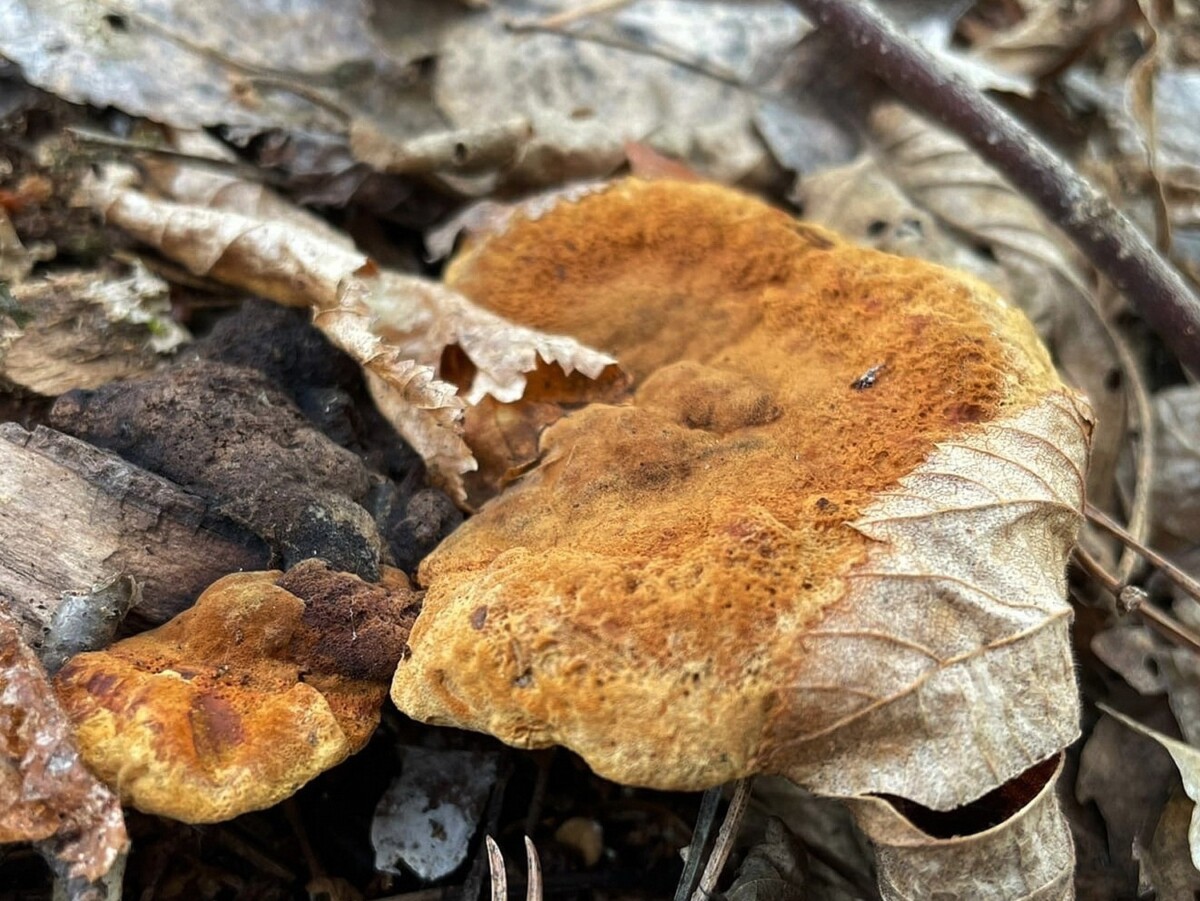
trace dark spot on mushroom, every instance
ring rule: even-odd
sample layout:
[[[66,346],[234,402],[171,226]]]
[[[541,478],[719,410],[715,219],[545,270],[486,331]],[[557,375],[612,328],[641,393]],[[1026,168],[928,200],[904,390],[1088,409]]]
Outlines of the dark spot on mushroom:
[[[948,405],[944,411],[947,421],[955,424],[978,422],[986,417],[987,411],[978,404],[965,402]]]
[[[96,673],[89,678],[85,684],[86,691],[100,700],[114,694],[113,690],[121,681],[117,675],[102,673]],[[62,671],[62,678],[70,679],[68,670],[72,667],[69,663]]]
[[[202,694],[194,699],[189,714],[189,719],[192,730],[193,744],[199,756],[218,755],[234,746],[243,740],[244,731],[241,717],[230,703],[219,697],[209,694]]]
[[[488,615],[488,609],[486,605],[481,605],[474,610],[470,618],[471,626],[476,630],[482,630],[485,626]]]

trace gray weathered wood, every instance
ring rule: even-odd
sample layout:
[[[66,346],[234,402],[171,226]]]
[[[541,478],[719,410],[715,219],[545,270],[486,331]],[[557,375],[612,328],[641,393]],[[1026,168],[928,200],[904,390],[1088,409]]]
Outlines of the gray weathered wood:
[[[239,570],[268,568],[270,552],[261,540],[212,512],[210,504],[171,482],[79,440],[42,426],[31,433],[12,422],[0,424],[0,593],[21,620],[26,640],[36,646],[64,592],[87,592],[94,584],[126,573],[141,582],[143,601],[132,614],[147,624],[163,622],[189,606],[204,587],[225,574]]]

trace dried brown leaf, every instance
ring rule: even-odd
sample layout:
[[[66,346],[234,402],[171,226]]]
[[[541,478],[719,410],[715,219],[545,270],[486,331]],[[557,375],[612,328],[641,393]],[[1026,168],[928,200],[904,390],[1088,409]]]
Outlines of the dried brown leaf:
[[[1023,0],[1020,4],[1023,14],[1019,21],[1008,28],[979,34],[973,48],[978,57],[1010,73],[1038,77],[1048,74],[1078,54],[1127,11],[1124,0],[1103,0],[1087,3],[1062,3],[1055,0]]]
[[[1147,727],[1101,704],[1100,709],[1133,731],[1156,742],[1169,753],[1183,782],[1184,790],[1194,803],[1200,803],[1200,750],[1192,746]],[[1200,808],[1194,808],[1188,832],[1188,839],[1193,867],[1200,871]]]
[[[1200,897],[1200,873],[1192,862],[1188,841],[1188,837],[1194,804],[1182,790],[1177,790],[1166,804],[1149,845],[1138,849],[1138,857],[1141,865],[1140,888],[1156,892],[1159,899]]]
[[[96,881],[105,874],[128,844],[118,799],[86,770],[75,748],[68,720],[59,707],[41,665],[21,637],[20,626],[0,600],[0,842],[45,842],[70,875]]]
[[[1173,764],[1165,750],[1148,743],[1112,718],[1102,715],[1082,745],[1073,793],[1078,801],[1094,809],[1102,823],[1103,846],[1094,850],[1103,852],[1105,883],[1120,887],[1118,894],[1132,895],[1137,879],[1137,864],[1133,857],[1133,849],[1150,841],[1157,813],[1166,800],[1175,777]],[[1170,728],[1171,714],[1162,703],[1144,704],[1140,714],[1161,728]],[[1136,769],[1129,766],[1136,759]]]
[[[1155,474],[1150,508],[1156,539],[1170,546],[1189,545],[1200,532],[1200,387],[1184,385],[1165,389],[1154,396],[1153,404],[1159,440],[1157,468]]]
[[[738,870],[734,883],[725,894],[729,901],[803,901],[807,896],[806,882],[807,854],[780,819],[772,817],[768,820],[762,841],[750,849]]]
[[[788,5],[771,2],[734,2],[631,4],[570,24],[571,36],[509,28],[511,22],[529,23],[578,6],[565,0],[548,3],[517,0],[498,6],[492,14],[464,16],[439,33],[434,99],[448,121],[458,128],[481,128],[520,114],[532,122],[534,134],[508,177],[521,184],[547,186],[575,179],[610,176],[625,160],[625,140],[641,141],[721,182],[736,183],[770,168],[770,154],[755,125],[760,103],[754,91],[765,72],[773,72],[810,27]],[[803,127],[803,117],[787,105],[777,105],[774,117]]]
[[[463,408],[489,396],[506,403],[521,399],[527,376],[542,361],[556,365],[565,378],[578,371],[588,378],[600,377],[615,361],[572,340],[516,325],[477,307],[452,290],[430,280],[381,269],[327,225],[261,188],[203,172],[160,172],[159,180],[175,199],[164,200],[126,185],[111,172],[87,187],[88,200],[112,222],[197,273],[261,294],[284,305],[311,307],[317,327],[362,365],[381,411],[425,459],[434,478],[461,503],[466,498],[462,475],[476,468],[475,458],[462,438]],[[471,370],[459,388],[437,376],[443,355],[452,346],[469,360]]]

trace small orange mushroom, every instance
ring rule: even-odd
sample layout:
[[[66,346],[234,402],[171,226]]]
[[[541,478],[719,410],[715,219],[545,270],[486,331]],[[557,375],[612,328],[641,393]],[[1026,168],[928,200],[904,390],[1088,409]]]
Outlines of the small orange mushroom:
[[[824,795],[891,793],[940,810],[967,803],[1057,752],[1077,734],[1077,705],[1065,599],[1064,563],[1079,524],[1090,417],[1085,401],[1062,385],[1026,317],[983,283],[943,268],[848,245],[835,235],[718,185],[628,179],[530,218],[519,215],[469,248],[450,266],[448,281],[472,300],[522,324],[574,337],[615,357],[634,382],[623,402],[593,403],[543,430],[536,464],[425,559],[417,579],[428,591],[391,691],[399,710],[424,721],[484,731],[519,747],[568,746],[602,775],[626,784],[695,791],[758,772],[781,773]]]
[[[387,682],[401,654],[419,602],[402,572],[386,567],[381,584],[366,583],[353,575],[331,571],[323,561],[310,559],[285,572],[231,574],[210,586],[190,609],[159,628],[116,643],[105,651],[76,655],[56,674],[55,687],[88,767],[137,809],[191,823],[214,822],[275,804],[320,773],[361,749],[377,726]]]

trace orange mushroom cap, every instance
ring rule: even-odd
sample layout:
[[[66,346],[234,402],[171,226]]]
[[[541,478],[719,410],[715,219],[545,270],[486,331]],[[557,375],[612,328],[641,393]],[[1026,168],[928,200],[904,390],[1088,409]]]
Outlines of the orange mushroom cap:
[[[420,720],[482,730],[523,748],[562,744],[580,753],[599,773],[627,784],[695,790],[755,772],[780,772],[829,795],[885,790],[940,809],[975,798],[1069,743],[1078,727],[1063,570],[1077,528],[1090,424],[1085,403],[1062,385],[1026,317],[981,282],[943,268],[848,245],[832,234],[721,186],[629,179],[531,218],[514,217],[502,231],[480,239],[452,264],[447,280],[474,301],[523,324],[572,336],[615,356],[634,381],[625,403],[592,404],[559,420],[542,432],[537,467],[489,503],[423,562],[418,580],[429,589],[391,689],[397,707]]]
[[[201,595],[194,606],[163,626],[122,641],[103,651],[80,654],[68,661],[55,678],[56,692],[73,725],[85,764],[135,808],[190,823],[215,822],[276,804],[320,773],[361,749],[377,726],[387,685],[415,616],[416,596],[402,572],[387,568],[378,586],[330,569],[323,561],[309,560],[287,572],[238,573],[218,580]]]

